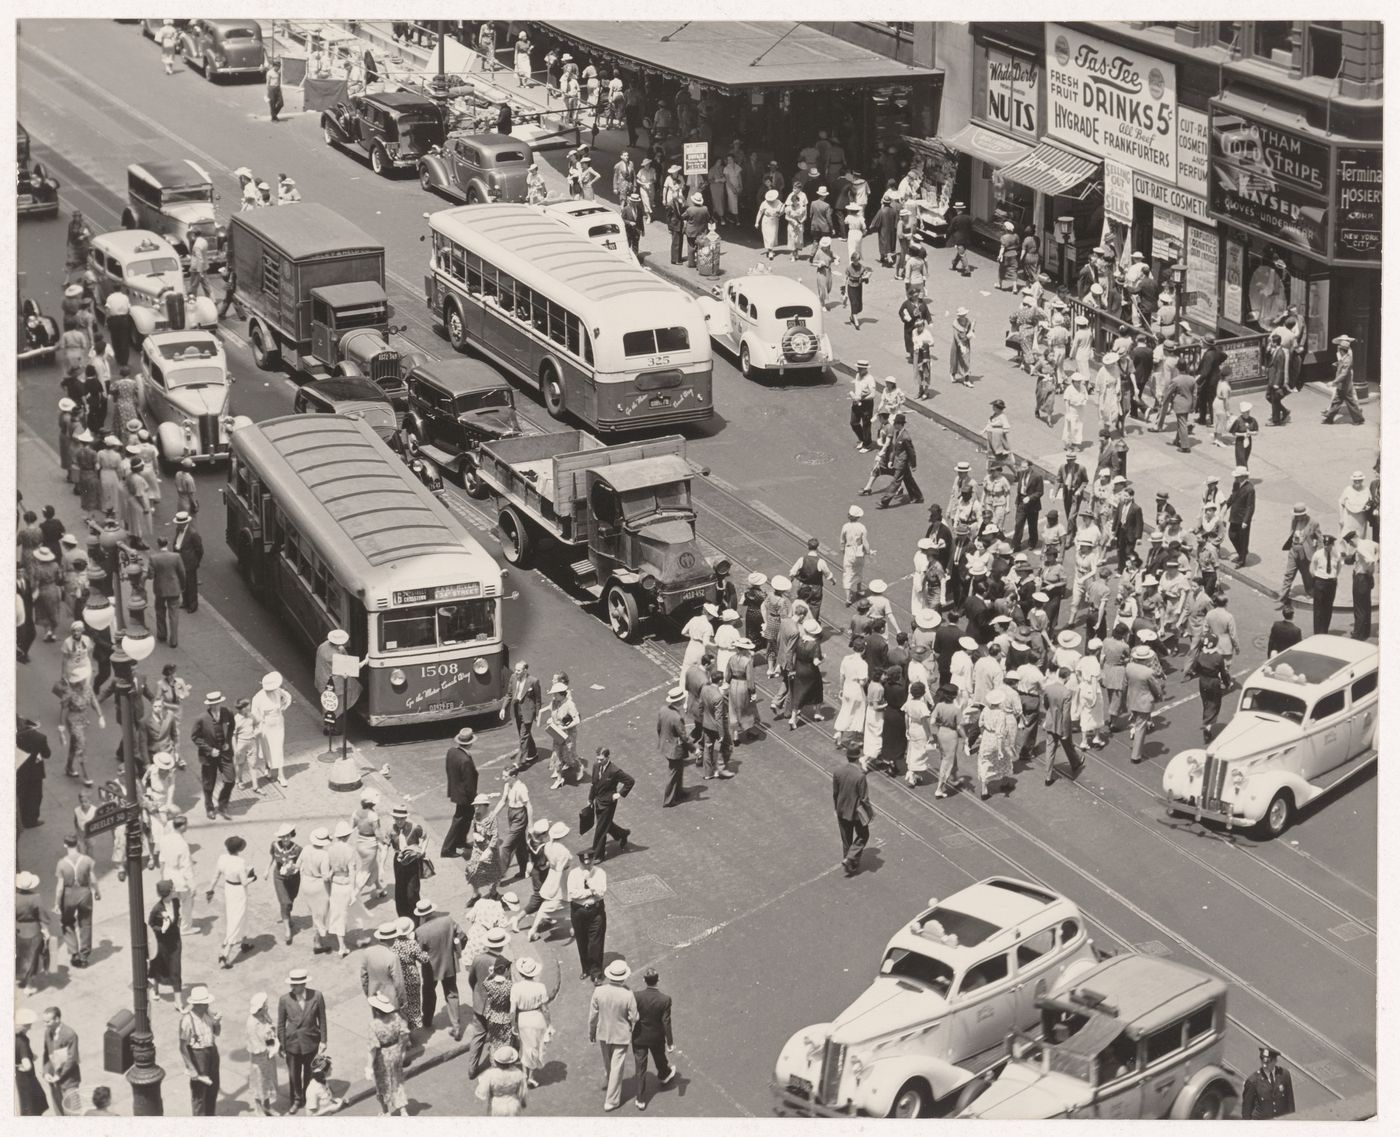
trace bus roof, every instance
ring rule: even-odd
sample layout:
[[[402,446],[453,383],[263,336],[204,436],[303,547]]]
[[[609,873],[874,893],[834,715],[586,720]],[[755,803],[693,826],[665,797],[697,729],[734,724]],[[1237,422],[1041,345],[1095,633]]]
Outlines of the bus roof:
[[[249,229],[293,259],[352,251],[373,250],[383,253],[383,245],[337,213],[317,202],[302,202],[294,209],[263,209],[232,214],[231,220]]]
[[[558,289],[588,303],[631,298],[646,298],[641,303],[651,303],[663,296],[678,296],[693,304],[691,298],[671,283],[617,256],[528,205],[496,203],[456,207],[433,213],[428,219],[432,229],[470,246],[487,242],[494,248],[489,257],[496,266],[529,284],[541,270],[558,284]],[[560,296],[559,302],[569,304],[571,297]]]
[[[358,588],[367,607],[386,607],[392,589],[480,579],[484,595],[499,594],[500,566],[411,473],[365,421],[341,415],[291,415],[240,427],[233,432],[234,451],[270,485],[279,504],[302,533],[317,539],[318,555],[335,569],[342,582]],[[306,486],[306,494],[277,492],[290,483]],[[406,579],[405,569],[418,570]]]

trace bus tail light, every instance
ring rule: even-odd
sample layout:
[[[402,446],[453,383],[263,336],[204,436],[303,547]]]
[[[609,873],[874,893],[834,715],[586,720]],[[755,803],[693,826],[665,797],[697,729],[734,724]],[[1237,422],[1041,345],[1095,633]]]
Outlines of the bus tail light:
[[[406,687],[407,683],[405,672],[401,669],[397,668],[390,673],[389,680],[392,688],[397,691],[401,691]]]
[[[480,657],[475,660],[472,669],[477,676],[485,676],[489,670],[489,666],[487,661],[484,657]]]

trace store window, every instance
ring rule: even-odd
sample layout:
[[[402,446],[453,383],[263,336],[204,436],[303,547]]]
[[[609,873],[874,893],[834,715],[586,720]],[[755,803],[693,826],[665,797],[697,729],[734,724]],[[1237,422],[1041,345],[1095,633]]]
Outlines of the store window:
[[[1338,21],[1311,22],[1307,26],[1307,43],[1306,74],[1328,79],[1335,79],[1340,72],[1342,63],[1342,23]]]
[[[1264,60],[1287,67],[1291,65],[1291,59],[1294,46],[1295,26],[1292,21],[1262,21],[1254,23],[1254,54]]]

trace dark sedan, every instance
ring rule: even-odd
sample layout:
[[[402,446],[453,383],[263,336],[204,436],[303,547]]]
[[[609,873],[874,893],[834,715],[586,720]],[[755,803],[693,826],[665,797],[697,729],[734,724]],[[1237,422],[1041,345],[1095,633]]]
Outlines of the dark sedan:
[[[398,417],[387,395],[370,379],[356,376],[346,377],[332,377],[309,382],[299,388],[295,397],[293,409],[298,413],[318,413],[339,414],[362,419],[387,443],[394,434],[398,425]]]

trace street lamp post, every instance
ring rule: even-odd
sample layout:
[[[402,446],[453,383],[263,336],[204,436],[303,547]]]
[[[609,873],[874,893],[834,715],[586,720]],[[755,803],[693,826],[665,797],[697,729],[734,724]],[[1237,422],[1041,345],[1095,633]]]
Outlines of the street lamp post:
[[[93,597],[84,611],[84,620],[99,631],[113,626],[114,651],[111,657],[117,713],[121,722],[125,796],[131,805],[140,802],[136,759],[135,666],[152,654],[156,642],[147,628],[138,624],[122,630],[123,597],[120,558],[128,534],[110,519],[97,536],[107,563],[113,594],[111,605]],[[142,829],[139,818],[126,824],[126,867],[128,894],[134,1028],[131,1038],[133,1065],[125,1072],[133,1094],[133,1111],[136,1116],[158,1116],[164,1114],[161,1087],[165,1072],[156,1062],[156,1048],[150,1026],[148,991],[148,954],[144,903]]]

